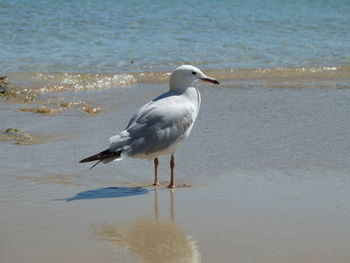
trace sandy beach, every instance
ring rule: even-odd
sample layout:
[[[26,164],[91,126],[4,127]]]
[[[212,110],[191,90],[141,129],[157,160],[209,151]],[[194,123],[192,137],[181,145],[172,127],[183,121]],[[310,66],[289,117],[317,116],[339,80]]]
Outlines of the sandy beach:
[[[0,262],[156,262],[308,262],[349,262],[350,225],[349,192],[350,154],[350,108],[349,79],[336,79],[318,82],[300,79],[291,86],[291,82],[274,85],[270,82],[253,79],[248,83],[226,77],[220,87],[200,86],[202,108],[189,140],[175,153],[177,159],[175,181],[178,186],[174,191],[164,188],[169,179],[168,157],[160,158],[160,187],[149,186],[153,179],[153,162],[129,159],[107,165],[100,165],[91,170],[88,165],[78,164],[79,159],[103,149],[108,145],[108,138],[124,128],[132,114],[142,105],[167,89],[167,82],[139,82],[121,87],[108,89],[41,94],[37,101],[32,103],[22,103],[0,100],[1,119],[0,129],[15,128],[23,130],[36,137],[35,144],[21,145],[12,140],[1,142],[0,211]],[[31,108],[43,106],[65,109],[51,114],[22,111],[18,108]],[[79,102],[100,108],[100,112],[93,114],[81,109]],[[340,89],[328,84],[340,82],[344,85]]]

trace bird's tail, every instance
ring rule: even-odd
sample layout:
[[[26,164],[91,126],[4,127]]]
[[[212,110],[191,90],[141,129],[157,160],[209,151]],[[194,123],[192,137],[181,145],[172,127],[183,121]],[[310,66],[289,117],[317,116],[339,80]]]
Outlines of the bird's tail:
[[[96,161],[99,161],[93,165],[90,169],[91,169],[96,166],[96,165],[102,161],[106,161],[108,162],[112,160],[110,159],[116,159],[121,157],[121,151],[113,152],[108,149],[99,153],[88,157],[79,161],[81,163]],[[106,160],[109,159],[111,160]]]

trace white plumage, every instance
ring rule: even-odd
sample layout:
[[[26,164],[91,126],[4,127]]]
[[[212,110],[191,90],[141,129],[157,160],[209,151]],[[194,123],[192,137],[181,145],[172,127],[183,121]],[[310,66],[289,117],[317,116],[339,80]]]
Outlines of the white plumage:
[[[80,162],[86,162],[98,160],[98,162],[107,163],[115,159],[119,159],[125,157],[130,157],[148,159],[154,159],[155,167],[155,178],[154,185],[158,184],[157,174],[158,156],[169,154],[171,155],[171,180],[168,187],[174,187],[173,173],[174,165],[174,154],[178,146],[189,136],[199,111],[201,100],[200,94],[198,90],[195,86],[195,82],[199,80],[208,81],[215,84],[219,84],[218,80],[208,77],[196,67],[188,65],[184,65],[179,67],[171,74],[169,84],[170,90],[141,107],[134,115],[129,122],[125,130],[114,136],[109,139],[110,145],[108,149],[100,153],[81,160]]]

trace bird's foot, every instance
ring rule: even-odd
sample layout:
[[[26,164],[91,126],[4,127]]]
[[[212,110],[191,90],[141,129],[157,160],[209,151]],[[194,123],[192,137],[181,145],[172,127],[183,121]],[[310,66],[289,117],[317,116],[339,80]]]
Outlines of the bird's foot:
[[[176,187],[175,184],[170,184],[166,187],[170,189],[174,189]]]

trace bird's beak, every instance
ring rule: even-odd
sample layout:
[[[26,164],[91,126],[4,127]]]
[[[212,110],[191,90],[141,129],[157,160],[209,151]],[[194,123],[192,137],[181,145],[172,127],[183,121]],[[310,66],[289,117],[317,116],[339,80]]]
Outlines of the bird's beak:
[[[213,78],[209,77],[203,77],[205,78],[200,78],[201,80],[215,84],[220,84],[219,81]]]

